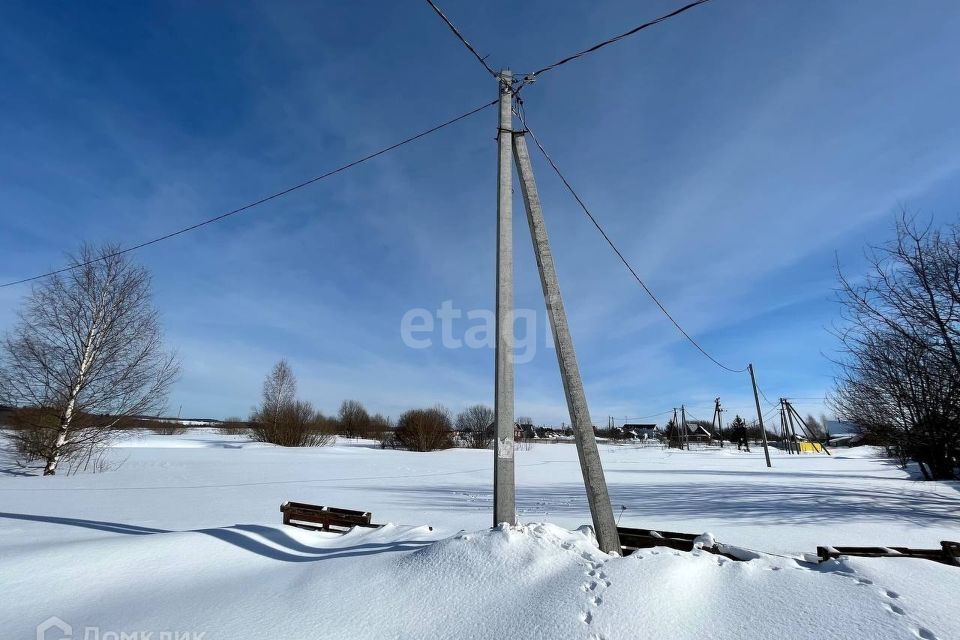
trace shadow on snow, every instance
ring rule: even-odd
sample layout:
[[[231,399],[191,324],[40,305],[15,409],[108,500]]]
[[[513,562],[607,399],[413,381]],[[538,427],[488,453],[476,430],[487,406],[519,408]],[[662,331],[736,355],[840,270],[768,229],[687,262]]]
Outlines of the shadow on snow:
[[[230,527],[212,528],[182,531],[169,530],[112,522],[41,515],[0,512],[0,518],[69,526],[127,535],[150,535],[176,533],[196,533],[206,535],[242,549],[270,559],[287,562],[311,562],[321,560],[380,554],[389,552],[412,551],[431,545],[433,541],[411,540],[401,540],[384,543],[369,543],[327,549],[309,546],[298,541],[280,529],[260,525],[240,524]]]

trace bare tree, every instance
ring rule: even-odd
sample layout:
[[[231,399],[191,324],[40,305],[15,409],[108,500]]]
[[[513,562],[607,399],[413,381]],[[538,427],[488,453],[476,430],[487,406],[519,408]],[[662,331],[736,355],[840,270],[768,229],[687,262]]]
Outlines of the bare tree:
[[[357,438],[365,437],[371,434],[371,418],[361,402],[354,400],[347,400],[342,403],[338,414],[339,428],[339,432],[346,437]]]
[[[45,460],[44,475],[54,475],[63,457],[89,451],[103,442],[108,430],[121,418],[160,411],[180,368],[174,354],[163,352],[159,317],[152,303],[150,277],[146,269],[130,262],[126,254],[118,255],[119,245],[82,246],[78,254],[70,257],[70,271],[52,276],[32,288],[19,312],[19,320],[0,345],[0,402],[31,408],[35,419],[29,428],[39,433],[40,457]]]
[[[940,232],[929,225],[921,229],[904,215],[896,226],[897,238],[890,244],[872,249],[868,256],[871,268],[865,277],[854,281],[839,273],[843,324],[836,332],[843,346],[841,370],[830,402],[838,418],[856,424],[872,442],[884,445],[903,462],[916,460],[926,478],[947,479],[955,477],[960,447],[960,227],[955,224]]]
[[[456,428],[466,440],[469,447],[474,448],[488,448],[493,440],[493,432],[494,412],[490,407],[478,404],[468,407],[458,414],[456,421]]]
[[[281,360],[274,365],[271,372],[264,381],[261,405],[255,409],[250,419],[250,432],[254,440],[289,447],[302,447],[325,446],[333,442],[335,435],[329,419],[314,409],[310,402],[296,400],[297,382],[292,370],[286,360]]]
[[[262,393],[262,401],[258,411],[260,421],[267,423],[276,423],[284,409],[295,401],[297,390],[297,380],[289,364],[285,359],[281,359],[274,366],[271,372],[264,381]]]
[[[393,426],[391,420],[379,413],[370,417],[368,429],[368,437],[378,440],[382,446],[388,441],[392,433]]]

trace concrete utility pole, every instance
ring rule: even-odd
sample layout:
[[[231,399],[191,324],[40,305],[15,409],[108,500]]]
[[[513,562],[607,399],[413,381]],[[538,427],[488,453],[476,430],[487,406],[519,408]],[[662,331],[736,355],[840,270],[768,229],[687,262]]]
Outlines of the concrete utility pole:
[[[496,337],[495,372],[495,398],[494,407],[496,431],[494,473],[494,527],[501,523],[516,525],[514,459],[514,347],[512,215],[512,72],[506,69],[501,71],[499,79],[498,167],[497,236]]]
[[[758,418],[766,461],[766,465],[768,468],[772,467],[768,447],[765,429],[763,422],[757,387],[755,380],[755,376],[752,362],[748,366],[752,384]]]
[[[781,423],[780,428],[781,448],[787,448],[792,454],[792,449],[790,449],[787,434],[788,432],[786,418],[786,413],[783,399],[781,397],[780,402],[780,417]]]
[[[715,399],[715,412],[717,427],[720,439],[720,445],[722,449],[724,447],[723,440],[722,412],[720,399],[719,397]]]
[[[573,426],[580,463],[596,536],[601,550],[608,553],[621,553],[618,533],[598,450],[580,373],[568,325],[529,155],[523,133],[514,133],[513,151],[517,166],[529,226],[553,337],[571,422]]]
[[[678,444],[677,448],[682,450],[682,438],[679,426],[677,411],[677,408],[673,408],[672,424],[674,428],[674,432],[677,438]],[[673,437],[669,437],[669,441],[672,441]]]
[[[689,452],[689,430],[686,418],[685,409],[685,405],[681,405],[681,416],[682,430],[685,447]]]

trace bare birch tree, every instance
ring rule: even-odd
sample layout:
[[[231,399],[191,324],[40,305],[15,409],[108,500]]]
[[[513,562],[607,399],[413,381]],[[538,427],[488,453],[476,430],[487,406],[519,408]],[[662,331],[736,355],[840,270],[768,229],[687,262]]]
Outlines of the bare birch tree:
[[[328,419],[314,409],[310,402],[297,400],[297,382],[292,370],[286,360],[281,360],[276,363],[264,382],[261,405],[255,407],[250,419],[250,431],[254,440],[290,447],[301,447],[324,446],[332,443],[336,437]]]
[[[297,380],[289,364],[285,359],[281,359],[274,366],[271,372],[264,381],[261,406],[258,410],[261,421],[272,422],[277,422],[284,409],[292,404],[295,400],[297,389]]]
[[[87,452],[103,441],[108,430],[120,419],[161,410],[180,369],[175,354],[163,351],[158,313],[153,307],[150,277],[146,269],[131,262],[126,255],[117,255],[118,245],[97,246],[83,245],[77,255],[70,257],[70,272],[54,275],[33,288],[19,312],[19,320],[0,345],[0,401],[28,409],[22,414],[29,423],[24,425],[39,448],[36,454],[45,460],[44,475],[54,475],[65,456]]]

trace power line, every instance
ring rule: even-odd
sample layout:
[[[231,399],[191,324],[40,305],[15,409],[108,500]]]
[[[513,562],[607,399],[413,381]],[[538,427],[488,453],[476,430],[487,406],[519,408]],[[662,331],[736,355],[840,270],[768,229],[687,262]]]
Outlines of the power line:
[[[771,409],[765,414],[764,414],[763,418],[768,421],[773,417],[778,409],[775,407]]]
[[[772,406],[778,406],[779,404],[780,403],[775,403],[770,400],[759,385],[756,385],[759,392],[766,402]]]
[[[668,410],[657,413],[644,416],[636,417],[625,417],[624,420],[640,420],[647,419],[664,415],[672,413],[673,409]],[[616,419],[619,418],[616,416],[612,416]]]
[[[192,225],[144,242],[86,262],[11,282],[0,284],[0,288],[17,285],[84,267],[94,263],[127,253],[187,233],[266,203],[375,158],[469,117],[498,103],[498,100],[494,100],[461,115],[388,146],[320,175],[227,212]]]
[[[555,68],[573,61],[583,56],[596,51],[606,46],[617,42],[647,28],[653,26],[709,1],[710,0],[696,0],[667,14],[633,28],[628,31],[592,46],[586,49],[571,55],[545,67],[538,70],[527,76],[527,81],[539,75]],[[427,0],[432,5],[433,3]]]
[[[477,51],[465,38],[459,30],[447,17],[435,3],[431,0],[425,0],[429,5],[450,29],[454,34],[492,76],[499,77],[499,74],[491,68],[484,58]]]
[[[516,113],[526,129],[545,158],[584,212],[603,237],[608,244],[647,294],[682,335],[701,353],[719,367],[731,373],[744,373],[748,368],[736,369],[724,365],[704,349],[677,321],[669,312],[647,285],[646,285],[613,242],[553,160],[544,148],[526,121],[522,111]]]

